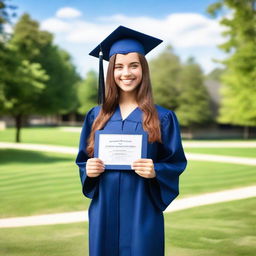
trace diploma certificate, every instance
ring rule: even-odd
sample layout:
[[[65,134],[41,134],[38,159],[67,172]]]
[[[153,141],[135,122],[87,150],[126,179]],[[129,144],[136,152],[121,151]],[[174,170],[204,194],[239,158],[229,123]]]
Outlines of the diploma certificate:
[[[95,157],[99,158],[103,161],[105,165],[105,169],[131,169],[131,164],[136,160],[142,158],[146,158],[147,150],[147,133],[144,132],[140,133],[130,133],[128,134],[107,132],[103,130],[100,130],[95,132],[95,147],[94,149],[95,153]]]

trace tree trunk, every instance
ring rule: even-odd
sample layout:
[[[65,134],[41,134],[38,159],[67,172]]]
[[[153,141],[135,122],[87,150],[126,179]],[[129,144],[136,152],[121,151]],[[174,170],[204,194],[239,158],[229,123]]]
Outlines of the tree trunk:
[[[20,141],[20,133],[22,125],[22,116],[23,115],[19,114],[15,116],[15,120],[16,132],[16,142],[19,143]]]
[[[193,139],[193,129],[190,127],[188,127],[188,137],[190,140]]]
[[[244,130],[243,137],[244,139],[248,139],[249,137],[249,127],[248,126],[244,126]]]

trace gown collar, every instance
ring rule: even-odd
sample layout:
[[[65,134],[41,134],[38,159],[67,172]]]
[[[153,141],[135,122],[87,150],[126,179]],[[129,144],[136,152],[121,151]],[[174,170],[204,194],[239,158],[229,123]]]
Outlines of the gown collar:
[[[119,104],[118,104],[113,115],[112,114],[111,120],[116,121],[125,121],[127,120],[137,122],[141,122],[142,114],[141,108],[137,107],[131,112],[130,113],[124,120],[122,119],[121,112]]]

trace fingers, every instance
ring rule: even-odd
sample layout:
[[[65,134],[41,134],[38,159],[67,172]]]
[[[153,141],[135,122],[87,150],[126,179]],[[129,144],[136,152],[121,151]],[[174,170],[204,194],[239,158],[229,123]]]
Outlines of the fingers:
[[[104,164],[104,163],[101,159],[97,158],[90,158],[90,160],[89,158],[87,162],[94,163],[100,163]]]
[[[134,169],[137,174],[141,176],[146,178],[150,178],[155,177],[154,164],[152,159],[142,158],[133,162],[132,166],[131,164],[132,169]]]
[[[153,160],[151,159],[146,158],[142,158],[141,159],[137,159],[137,160],[133,162],[135,163],[151,163],[149,162],[153,163]]]
[[[86,170],[87,176],[92,177],[96,177],[98,176],[105,171],[105,167],[104,163],[101,159],[97,158],[91,158],[87,160],[86,166]]]
[[[155,173],[150,171],[146,171],[136,170],[134,171],[140,176],[146,178],[151,178],[155,177]]]
[[[131,166],[132,169],[143,169],[152,168],[154,165],[152,160],[150,159],[146,159],[149,161],[140,161],[142,162],[137,161],[133,162],[133,164]]]

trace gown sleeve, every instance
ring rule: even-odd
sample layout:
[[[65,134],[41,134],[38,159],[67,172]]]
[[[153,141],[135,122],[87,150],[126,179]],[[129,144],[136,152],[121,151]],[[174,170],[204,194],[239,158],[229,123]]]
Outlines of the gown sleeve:
[[[164,116],[160,121],[161,123],[162,143],[159,143],[158,152],[158,160],[154,163],[154,167],[156,174],[155,178],[150,179],[149,183],[151,197],[158,208],[163,212],[171,202],[178,196],[179,192],[179,175],[186,169],[187,161],[182,146],[179,126],[177,118],[174,112],[170,111],[164,115]]]
[[[92,199],[97,193],[99,180],[99,177],[88,177],[86,174],[86,163],[89,158],[90,158],[87,153],[86,150],[87,144],[87,140],[89,136],[94,119],[94,108],[90,109],[85,117],[80,137],[80,140],[78,153],[76,159],[76,164],[78,165],[79,169],[80,177],[82,185],[82,191],[85,196]]]

